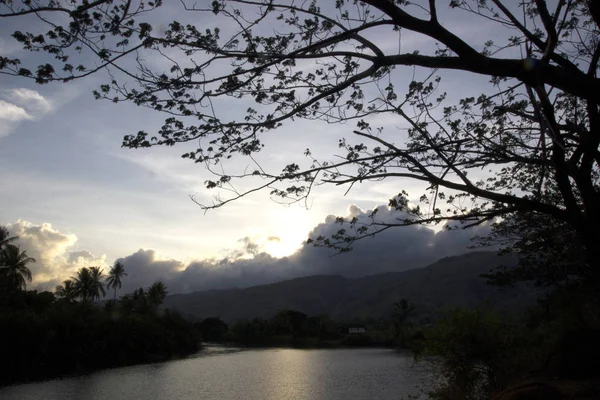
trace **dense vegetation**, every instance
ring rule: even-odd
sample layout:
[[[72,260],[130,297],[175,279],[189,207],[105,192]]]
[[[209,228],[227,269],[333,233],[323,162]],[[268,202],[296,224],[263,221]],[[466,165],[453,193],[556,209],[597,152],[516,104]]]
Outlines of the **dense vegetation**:
[[[431,326],[413,332],[410,342],[417,358],[429,360],[443,379],[427,394],[432,398],[446,400],[482,400],[496,394],[499,399],[590,399],[600,397],[600,365],[596,362],[600,357],[600,294],[581,243],[572,230],[562,224],[535,214],[523,213],[496,223],[490,236],[480,239],[484,243],[504,243],[503,252],[515,252],[520,256],[518,265],[512,268],[499,268],[484,275],[488,283],[505,287],[523,282],[544,288],[544,293],[536,307],[526,310],[519,318],[503,316],[482,307],[475,309],[455,309]]]
[[[354,321],[346,323],[334,321],[327,315],[309,316],[297,310],[281,310],[270,318],[256,318],[245,321],[239,321],[233,325],[224,340],[236,343],[257,346],[327,347],[370,346],[394,346],[394,334],[388,321],[369,321],[368,327],[365,333],[355,334],[349,332],[349,327],[356,326],[364,326],[364,321]]]
[[[310,316],[297,310],[285,309],[279,311],[269,318],[256,318],[238,321],[230,327],[219,318],[212,317],[206,318],[197,324],[203,340],[215,342],[233,343],[252,346],[332,347],[363,346],[403,346],[411,333],[412,323],[407,319],[413,315],[414,305],[409,303],[405,298],[393,304],[393,312],[385,319],[368,318],[342,322],[333,320],[326,314],[315,316]],[[355,333],[348,330],[352,327],[360,327],[365,328],[365,332]]]
[[[54,293],[26,290],[26,283],[31,281],[31,273],[26,265],[35,261],[12,244],[7,231],[0,227],[2,243],[0,263],[0,358],[0,384],[87,371],[98,368],[157,361],[185,355],[197,350],[200,345],[198,332],[191,322],[185,320],[177,314],[160,308],[166,294],[166,287],[159,281],[146,289],[141,288],[116,300],[110,300],[101,305],[96,301],[106,293],[102,270],[96,267],[81,268],[76,276],[59,285]],[[107,283],[111,288],[120,288],[120,280],[125,274],[122,265],[117,263],[110,271]]]

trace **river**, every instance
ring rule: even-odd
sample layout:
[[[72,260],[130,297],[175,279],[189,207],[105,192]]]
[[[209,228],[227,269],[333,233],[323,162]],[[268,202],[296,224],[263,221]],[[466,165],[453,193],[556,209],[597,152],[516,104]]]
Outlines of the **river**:
[[[356,399],[399,400],[409,394],[414,394],[423,374],[413,364],[412,357],[387,349],[314,349],[309,350],[289,349],[244,349],[214,346],[210,346],[188,358],[162,363],[108,369],[80,376],[10,386],[0,389],[0,400],[116,400],[120,399],[135,400],[234,399],[253,400],[286,399],[329,400]]]

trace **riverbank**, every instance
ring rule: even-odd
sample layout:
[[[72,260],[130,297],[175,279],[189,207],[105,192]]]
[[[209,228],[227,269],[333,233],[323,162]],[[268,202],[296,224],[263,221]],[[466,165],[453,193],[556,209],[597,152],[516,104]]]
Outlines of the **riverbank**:
[[[100,308],[91,304],[56,301],[53,297],[44,293],[23,292],[19,298],[14,297],[9,307],[0,308],[0,378],[0,385],[6,385],[85,373],[113,367],[157,362],[184,357],[201,349],[200,335],[193,323],[172,312],[152,309],[142,310],[131,310],[115,305]],[[22,300],[22,304],[16,304],[15,300]]]

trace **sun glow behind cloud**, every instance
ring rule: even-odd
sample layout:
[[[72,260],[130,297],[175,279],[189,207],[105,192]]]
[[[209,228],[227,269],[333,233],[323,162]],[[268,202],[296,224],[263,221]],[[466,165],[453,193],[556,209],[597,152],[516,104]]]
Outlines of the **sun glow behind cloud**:
[[[266,252],[272,256],[279,258],[291,255],[301,247],[303,242],[308,238],[308,234],[315,225],[315,221],[312,221],[309,217],[309,212],[304,208],[297,206],[292,206],[288,207],[274,207],[274,211],[277,221],[270,236],[266,238],[262,244]]]
[[[302,240],[294,240],[298,238],[287,238],[287,240],[283,240],[279,239],[274,241],[272,237],[271,240],[267,240],[264,246],[266,252],[272,256],[277,258],[281,258],[293,254],[301,246]]]

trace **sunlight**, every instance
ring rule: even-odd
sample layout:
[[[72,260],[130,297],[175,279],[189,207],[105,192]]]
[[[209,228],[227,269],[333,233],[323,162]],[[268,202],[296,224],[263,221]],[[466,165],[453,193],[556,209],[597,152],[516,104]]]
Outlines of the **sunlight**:
[[[264,245],[265,251],[269,254],[274,257],[279,258],[285,257],[290,255],[300,248],[302,241],[306,239],[306,234],[301,237],[290,239],[289,237],[284,239],[278,236],[279,240],[274,240],[271,238],[267,239]]]
[[[265,238],[262,245],[267,253],[274,257],[279,258],[289,256],[296,252],[307,238],[310,231],[314,226],[314,222],[308,217],[306,209],[289,207],[276,211],[278,224],[269,231],[273,234]]]

